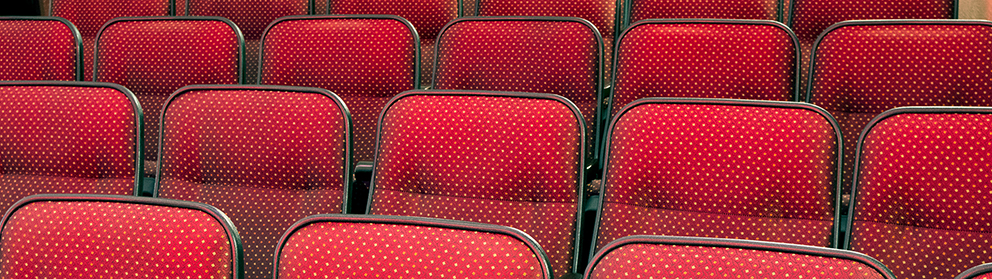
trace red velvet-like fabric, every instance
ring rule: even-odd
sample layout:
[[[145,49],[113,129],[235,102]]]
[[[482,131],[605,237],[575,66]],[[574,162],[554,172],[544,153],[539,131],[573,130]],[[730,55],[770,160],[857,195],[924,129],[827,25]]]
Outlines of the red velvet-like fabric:
[[[612,129],[604,187],[602,212],[595,250],[616,239],[631,235],[672,235],[745,239],[792,243],[824,247],[830,246],[834,221],[836,168],[836,148],[839,143],[832,125],[821,115],[806,109],[710,104],[674,104],[646,103],[626,111]]]
[[[238,69],[240,47],[235,30],[224,22],[212,20],[185,20],[164,19],[150,20],[120,21],[108,26],[100,33],[96,81],[120,84],[132,90],[145,110],[144,119],[144,160],[157,162],[160,113],[166,98],[176,90],[186,85],[199,84],[236,84],[238,80]]]
[[[644,19],[661,18],[709,18],[732,19],[746,19],[777,20],[779,0],[695,0],[689,1],[657,0],[633,0],[631,4],[630,19],[631,24]]]
[[[482,278],[544,278],[542,263],[530,248],[515,238],[500,234],[467,230],[400,224],[389,224],[334,222],[322,222],[308,225],[296,231],[287,239],[279,256],[279,278]]]
[[[387,101],[401,92],[414,89],[414,73],[417,61],[414,60],[415,42],[411,29],[399,21],[391,19],[342,19],[307,19],[283,21],[273,27],[266,34],[262,67],[261,83],[325,88],[342,97],[351,112],[353,127],[354,161],[372,161],[374,156],[375,139],[378,116]]]
[[[992,157],[992,113],[980,114],[949,113],[943,114],[908,113],[891,116],[871,128],[864,140],[860,166],[850,245],[851,249],[876,258],[887,266],[900,278],[950,278],[973,266],[992,261],[992,247],[988,244],[992,235],[992,219],[988,218],[992,196],[989,191],[990,161]]]
[[[421,75],[420,79],[422,85],[429,85],[432,77],[434,62],[434,47],[440,30],[450,21],[458,18],[458,0],[401,0],[379,1],[371,3],[367,0],[333,0],[329,4],[331,14],[389,14],[399,16],[409,21],[417,30],[421,45]]]
[[[231,89],[227,90],[201,90],[186,92],[170,102],[164,119],[163,158],[157,197],[201,202],[215,206],[227,214],[239,230],[244,243],[246,277],[251,278],[271,278],[274,248],[282,233],[297,220],[309,215],[341,212],[343,199],[345,151],[344,115],[341,108],[327,96],[315,93]]]
[[[0,21],[0,80],[60,80],[71,81],[75,80],[78,67],[76,58],[80,50],[73,34],[73,28],[58,20],[29,20],[8,19]]]
[[[639,25],[629,30],[621,40],[618,52],[617,76],[614,82],[611,117],[621,110],[626,104],[645,97],[683,97],[749,99],[793,101],[797,72],[796,57],[798,51],[795,47],[793,39],[785,29],[761,23],[721,23],[705,24],[659,23]]]
[[[168,16],[170,8],[169,0],[130,0],[126,1],[112,0],[52,0],[52,8],[51,15],[67,19],[77,27],[83,39],[83,61],[84,67],[83,80],[93,81],[94,41],[100,28],[108,21],[114,18],[121,17],[154,16]]]
[[[0,244],[0,277],[7,278],[233,278],[234,264],[231,241],[225,229],[213,216],[198,210],[151,205],[111,202],[41,201],[30,203],[14,212],[4,227]]]
[[[842,193],[850,193],[857,140],[864,126],[876,115],[889,109],[902,106],[992,106],[992,83],[992,41],[987,39],[992,36],[992,26],[975,24],[947,25],[929,25],[869,25],[847,26],[830,32],[820,44],[816,54],[811,102],[827,110],[838,119],[845,139],[844,188]]]
[[[121,92],[111,88],[63,86],[15,86],[5,85],[0,87],[0,208],[6,209],[23,197],[41,193],[74,193],[128,195],[134,195],[136,129],[134,108],[130,100]]]
[[[582,138],[577,116],[563,104],[554,100],[492,96],[456,96],[412,95],[399,100],[388,108],[382,121],[371,208],[371,214],[433,217],[495,224],[517,228],[534,237],[547,253],[555,274],[564,274],[571,271],[574,246]]]

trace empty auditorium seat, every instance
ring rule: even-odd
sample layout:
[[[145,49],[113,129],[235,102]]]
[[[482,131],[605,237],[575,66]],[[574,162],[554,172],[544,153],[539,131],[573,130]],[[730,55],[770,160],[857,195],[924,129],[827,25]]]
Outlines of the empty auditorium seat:
[[[782,17],[783,11],[790,8],[783,5],[782,0],[694,0],[690,1],[674,0],[623,0],[627,6],[624,21],[622,27],[628,26],[641,20],[650,19],[676,18],[689,19],[742,19],[761,20],[784,21]]]
[[[30,195],[42,193],[69,193],[131,195],[137,194],[140,175],[135,172],[141,169],[140,159],[142,142],[140,136],[142,111],[132,93],[119,85],[87,82],[48,81],[12,82],[0,82],[0,171],[0,208],[6,209],[20,199]]]
[[[241,278],[243,274],[241,261],[242,249],[238,232],[227,217],[215,208],[205,204],[143,197],[71,194],[46,194],[24,198],[11,207],[4,217],[0,234],[0,278]]]
[[[850,193],[857,137],[869,120],[888,109],[903,106],[992,106],[992,85],[988,82],[992,77],[992,41],[987,40],[992,34],[992,22],[977,20],[875,20],[871,21],[851,21],[832,26],[817,42],[813,54],[810,84],[805,100],[824,108],[838,119],[845,139],[844,190],[845,197]]]
[[[431,218],[366,215],[344,215],[331,214],[311,216],[299,221],[285,233],[276,248],[276,270],[278,278],[371,278],[375,277],[392,278],[416,277],[455,278],[554,278],[546,255],[539,245],[528,235],[516,229],[502,226]]]
[[[98,36],[95,60],[95,81],[121,84],[133,90],[141,104],[148,112],[144,118],[144,130],[145,148],[144,155],[146,176],[154,177],[158,155],[159,118],[161,109],[166,98],[178,88],[192,84],[238,84],[242,68],[243,40],[235,25],[226,19],[213,17],[140,17],[115,19],[105,25]]]
[[[293,222],[309,215],[341,212],[347,205],[345,187],[350,179],[350,121],[347,109],[337,96],[323,89],[284,86],[236,85],[198,85],[181,88],[167,100],[163,110],[159,181],[155,193],[157,197],[202,202],[215,206],[228,214],[240,230],[245,246],[246,278],[269,278],[272,272],[273,252],[279,237]]]
[[[587,279],[600,278],[835,278],[839,279],[854,278],[867,278],[892,279],[896,278],[883,264],[864,254],[850,251],[810,246],[748,240],[670,236],[657,236],[637,235],[622,238],[608,244],[593,259],[585,274]]]
[[[73,81],[81,79],[82,69],[81,61],[82,53],[80,49],[81,41],[79,32],[73,24],[64,19],[55,17],[0,17],[0,43],[0,80],[56,80]]]
[[[840,139],[839,129],[831,116],[820,108],[805,103],[714,99],[648,98],[631,103],[617,114],[608,131],[607,151],[595,251],[612,241],[628,235],[668,235],[729,238],[781,242],[826,247],[838,246],[837,192]]]
[[[234,22],[243,34],[245,41],[245,59],[244,84],[257,84],[260,44],[261,38],[266,27],[278,18],[291,15],[304,15],[313,14],[312,10],[313,6],[312,0],[187,0],[187,15],[194,16],[215,16],[227,18]]]
[[[83,80],[92,81],[94,73],[93,68],[93,58],[95,41],[99,30],[102,26],[113,18],[122,17],[167,16],[171,13],[170,0],[130,0],[126,1],[110,0],[51,0],[51,16],[65,18],[76,26],[81,34],[83,55]]]
[[[577,212],[583,205],[578,190],[583,179],[584,147],[582,142],[585,132],[582,118],[577,108],[567,100],[559,96],[547,94],[445,90],[441,91],[410,91],[402,93],[388,103],[380,119],[377,149],[369,214],[419,216],[495,224],[519,229],[535,238],[547,253],[555,274],[562,275],[575,270],[576,230],[582,224]]]
[[[956,276],[955,279],[987,279],[992,278],[992,263],[988,263],[979,265],[969,269]]]
[[[435,45],[439,32],[450,21],[459,17],[459,0],[400,0],[378,1],[371,5],[367,0],[329,0],[329,14],[380,14],[397,15],[410,22],[418,33],[420,48],[422,53],[420,63],[421,73],[420,78],[421,84],[428,85],[432,76]]]
[[[992,157],[992,108],[944,107],[910,107],[890,110],[875,117],[865,128],[858,141],[856,182],[851,218],[847,224],[850,235],[848,248],[876,258],[887,266],[900,278],[951,278],[974,266],[992,261],[992,247],[988,246],[992,231],[992,221],[987,217],[992,210],[989,201],[992,197],[988,186],[990,169],[989,162]]]

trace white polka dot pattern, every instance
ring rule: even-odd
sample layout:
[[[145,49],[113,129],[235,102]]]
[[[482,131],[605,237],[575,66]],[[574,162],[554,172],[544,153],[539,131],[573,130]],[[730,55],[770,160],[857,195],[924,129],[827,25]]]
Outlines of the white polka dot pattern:
[[[282,248],[278,270],[280,278],[336,278],[340,277],[361,278],[383,277],[392,278],[543,278],[541,262],[530,248],[517,239],[501,234],[435,227],[399,224],[345,223],[322,222],[308,225],[293,233]]]
[[[488,96],[407,95],[388,107],[382,120],[371,208],[371,214],[386,215],[419,216],[487,223],[517,228],[534,237],[547,253],[555,274],[564,274],[571,271],[575,236],[581,145],[581,128],[575,114],[559,101],[535,98]]]
[[[614,83],[611,116],[622,109],[626,104],[645,97],[682,97],[752,99],[786,101],[794,101],[798,51],[791,36],[785,28],[761,22],[740,21],[724,23],[676,23],[666,22],[644,23],[628,29],[620,43],[618,51],[617,77]]]
[[[683,1],[661,0],[631,0],[630,21],[631,24],[641,20],[656,18],[708,18],[731,19],[746,19],[777,20],[779,9],[779,0],[699,0]]]
[[[348,106],[353,120],[354,161],[373,161],[375,138],[378,116],[387,101],[401,92],[414,89],[415,53],[416,47],[412,30],[400,21],[392,19],[320,18],[281,21],[266,33],[261,78],[261,83],[324,88],[340,96]]]
[[[156,16],[169,16],[169,0],[130,0],[126,1],[110,0],[52,0],[52,8],[51,15],[67,19],[77,27],[83,40],[83,61],[84,65],[83,74],[84,80],[89,81],[93,80],[94,40],[99,30],[105,23],[114,18],[121,17]]]
[[[124,93],[112,88],[98,87],[54,86],[19,86],[5,85],[0,87],[0,171],[0,208],[6,209],[23,197],[41,193],[75,193],[129,195],[134,194],[136,132],[134,106]]]
[[[798,107],[770,107],[729,103],[689,104],[644,103],[622,112],[622,118],[612,127],[603,197],[603,204],[596,249],[616,239],[631,235],[671,235],[746,239],[792,243],[825,247],[831,245],[834,220],[837,140],[834,128],[824,116],[812,110]]]
[[[172,100],[168,105],[164,121],[162,172],[158,193],[159,197],[208,203],[224,211],[239,229],[244,243],[246,277],[251,278],[267,278],[271,277],[274,248],[281,234],[296,220],[313,214],[340,213],[343,199],[345,152],[344,116],[341,108],[327,96],[315,93],[239,89],[221,90],[190,90]]]
[[[981,114],[947,113],[901,113],[886,118],[869,129],[859,159],[863,163],[860,167],[850,244],[851,249],[875,257],[891,269],[898,278],[950,278],[973,266],[992,261],[992,202],[992,195],[988,188],[992,170],[988,163],[992,155],[992,115],[987,111]]]
[[[150,205],[110,202],[39,201],[28,204],[14,212],[4,227],[0,249],[3,255],[0,261],[0,277],[10,278],[233,278],[231,242],[226,231],[213,216],[197,210]]]
[[[42,19],[34,20],[10,19],[1,19],[0,24],[0,80],[56,80],[75,81],[78,67],[76,59],[79,52],[76,39],[73,34],[73,28],[66,24],[57,20]]]

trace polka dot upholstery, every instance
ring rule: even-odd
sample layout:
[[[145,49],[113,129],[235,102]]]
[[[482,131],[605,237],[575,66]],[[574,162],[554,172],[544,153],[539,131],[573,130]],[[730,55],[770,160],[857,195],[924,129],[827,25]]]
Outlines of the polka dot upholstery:
[[[806,97],[808,101],[824,108],[837,118],[845,139],[844,194],[850,193],[857,138],[863,128],[876,115],[889,109],[902,106],[992,106],[992,82],[992,24],[984,21],[858,21],[831,28],[817,45],[811,90]]]
[[[371,214],[386,215],[419,216],[487,223],[517,228],[534,237],[547,252],[555,274],[564,274],[572,271],[577,223],[576,214],[581,205],[578,195],[579,184],[583,179],[580,168],[583,161],[582,139],[584,132],[579,115],[573,106],[556,96],[541,94],[448,91],[436,92],[410,91],[398,96],[387,106],[381,119],[377,155],[373,176]]]
[[[895,278],[887,268],[876,260],[862,254],[850,251],[799,245],[755,241],[712,238],[657,236],[645,236],[641,235],[622,238],[613,242],[593,259],[586,273],[586,279],[603,278],[839,278]]]
[[[992,263],[986,263],[969,269],[955,277],[955,279],[992,279]]]
[[[270,23],[283,16],[312,14],[310,0],[188,0],[188,10],[187,15],[196,16],[217,16],[229,19],[239,27],[245,39],[245,59],[244,84],[257,84],[260,49],[260,42],[264,30]]]
[[[368,0],[335,0],[329,4],[329,14],[386,14],[397,15],[409,21],[415,28],[419,36],[420,48],[422,52],[420,64],[421,72],[420,79],[422,84],[428,85],[432,76],[435,44],[439,33],[446,24],[458,17],[458,10],[459,0],[401,0],[377,1],[370,5]]]
[[[699,21],[648,20],[631,27],[623,34],[619,43],[610,116],[617,114],[626,104],[645,97],[690,97],[713,98],[751,99],[786,101],[796,101],[798,51],[794,35],[783,25],[768,21],[723,20]]]
[[[735,19],[774,20],[779,21],[781,0],[702,0],[684,1],[662,0],[629,0],[630,10],[629,19],[626,24],[631,24],[641,20],[659,18],[675,18],[698,19],[704,18]]]
[[[96,81],[120,84],[134,91],[141,105],[149,111],[144,119],[144,132],[146,169],[151,177],[156,168],[153,163],[158,160],[159,117],[162,105],[168,96],[181,87],[192,84],[238,84],[242,39],[229,21],[217,18],[170,17],[166,18],[140,18],[118,19],[109,24],[102,30],[98,39]]]
[[[320,215],[308,217],[293,226],[277,248],[277,270],[279,278],[473,278],[552,278],[550,266],[544,253],[531,237],[515,229],[484,224],[427,218],[361,215]]]
[[[439,38],[435,79],[432,86],[436,89],[484,90],[547,93],[560,95],[574,102],[582,114],[589,131],[593,131],[597,109],[600,84],[598,70],[601,66],[601,40],[597,38],[594,28],[576,19],[558,18],[554,19],[517,17],[513,18],[488,17],[484,18],[461,18],[449,25]],[[592,147],[594,133],[589,133],[586,145]],[[588,156],[592,156],[592,148],[588,148]]]
[[[316,87],[327,89],[342,97],[352,114],[354,129],[355,161],[373,161],[377,118],[385,103],[394,96],[404,91],[415,89],[417,45],[415,31],[405,20],[392,16],[321,16],[285,18],[272,26],[266,33],[263,49],[261,83],[268,84]]]
[[[50,17],[0,17],[0,80],[58,80],[73,81],[78,79],[81,72],[81,53],[79,47],[81,40],[76,29],[70,22]]]
[[[88,82],[0,82],[0,208],[6,209],[23,197],[41,193],[79,193],[125,195],[134,195],[136,188],[136,150],[140,148],[137,132],[140,128],[141,111],[130,92],[118,86]]]
[[[170,0],[130,0],[126,1],[112,0],[52,0],[51,16],[64,18],[73,23],[80,32],[83,44],[83,78],[87,81],[93,81],[94,48],[95,40],[100,29],[104,24],[112,19],[119,17],[164,16],[170,15]]]
[[[786,102],[651,98],[635,102],[614,121],[610,131],[596,250],[616,239],[631,235],[671,235],[761,240],[827,247],[836,246],[836,190],[839,143],[837,128],[828,114],[810,105]]]
[[[349,159],[348,112],[338,98],[325,90],[297,87],[245,86],[189,86],[174,95],[167,103],[163,121],[162,160],[157,197],[203,202],[217,207],[227,213],[240,230],[245,247],[246,278],[271,278],[274,248],[280,236],[293,222],[309,215],[325,213],[340,213],[344,207],[344,185],[348,185]]]
[[[37,195],[20,201],[5,218],[0,243],[0,277],[7,278],[240,278],[241,268],[237,263],[241,252],[237,232],[226,217],[215,209],[206,205],[151,198],[91,195]]]
[[[991,172],[989,162],[992,156],[992,109],[986,108],[979,109],[942,107],[930,109],[906,109],[889,111],[877,117],[866,127],[858,154],[859,165],[850,235],[849,249],[875,257],[892,269],[898,278],[950,278],[973,266],[992,261],[992,220],[988,217],[992,211],[992,195],[988,188]]]

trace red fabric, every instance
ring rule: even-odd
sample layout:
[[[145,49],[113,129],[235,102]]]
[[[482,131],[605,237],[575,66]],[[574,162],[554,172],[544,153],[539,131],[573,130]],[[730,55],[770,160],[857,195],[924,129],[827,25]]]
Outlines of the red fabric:
[[[0,86],[0,208],[7,208],[23,197],[41,193],[74,193],[132,195],[134,191],[135,175],[135,113],[131,102],[122,92],[109,88],[62,86]]]
[[[391,278],[416,277],[451,278],[543,278],[541,262],[529,247],[517,239],[501,234],[455,229],[399,224],[339,223],[323,222],[306,226],[296,231],[287,239],[279,257],[278,278],[372,278],[376,277]]]
[[[342,97],[351,112],[353,127],[354,161],[372,161],[375,153],[375,139],[378,116],[386,102],[395,95],[414,88],[414,73],[416,65],[414,59],[415,43],[412,31],[400,21],[389,19],[310,19],[283,21],[269,30],[266,38],[262,68],[261,83],[325,88]]]
[[[792,101],[794,97],[797,65],[794,41],[785,29],[765,24],[690,24],[656,23],[640,25],[629,30],[620,42],[618,53],[617,77],[614,83],[611,117],[621,110],[626,104],[645,97],[684,97],[750,99]]]
[[[706,104],[656,104],[641,104],[626,112],[612,129],[603,196],[604,201],[596,246],[597,250],[613,240],[630,235],[672,235],[729,238],[784,242],[825,247],[830,246],[834,219],[834,190],[837,139],[832,125],[822,116],[810,110],[802,109]]]
[[[121,21],[106,27],[99,40],[97,81],[115,83],[125,86],[135,94],[145,111],[144,118],[144,160],[153,161],[158,160],[158,152],[160,112],[166,98],[176,90],[186,85],[199,84],[236,84],[238,80],[238,63],[240,47],[234,29],[223,22],[211,20],[147,20]]]
[[[433,69],[433,49],[439,32],[447,23],[458,17],[458,10],[459,0],[402,0],[376,1],[372,4],[367,0],[337,0],[330,3],[330,14],[390,14],[399,16],[409,21],[417,30],[421,44],[421,75],[420,79],[422,85],[429,85],[432,77]]]
[[[858,137],[866,124],[876,115],[889,109],[902,106],[992,106],[992,86],[989,82],[992,78],[992,42],[986,38],[992,37],[992,25],[968,25],[871,25],[847,26],[833,31],[825,37],[818,48],[814,72],[815,78],[812,90],[812,103],[822,107],[836,117],[841,127],[845,140],[844,188],[842,193],[850,193]]]
[[[108,21],[114,18],[121,17],[152,16],[168,16],[170,7],[169,0],[130,0],[126,1],[110,0],[52,0],[52,6],[51,16],[66,18],[78,28],[83,40],[84,56],[83,60],[84,66],[83,78],[87,81],[93,81],[94,39],[100,28]]]
[[[227,214],[239,230],[244,243],[246,277],[251,278],[267,278],[271,277],[274,248],[281,234],[297,220],[309,215],[341,212],[343,195],[345,138],[343,109],[323,94],[256,90],[203,90],[184,93],[169,103],[164,122],[163,157],[158,197],[201,202],[215,206]]]
[[[150,205],[110,202],[79,202],[52,201],[31,203],[18,209],[10,218],[4,228],[0,248],[3,258],[0,262],[0,277],[8,278],[232,278],[234,268],[231,241],[223,227],[213,216],[197,210]]]
[[[992,234],[992,221],[987,217],[992,208],[988,202],[992,197],[988,191],[990,167],[988,162],[992,159],[992,137],[989,132],[992,122],[992,114],[919,114],[911,113],[892,116],[872,127],[863,144],[853,225],[850,245],[852,250],[864,253],[881,261],[899,278],[951,278],[973,266],[992,261],[992,248],[987,243]]]
[[[371,214],[433,217],[495,224],[517,228],[534,237],[547,253],[555,274],[564,274],[571,271],[575,236],[581,137],[577,116],[561,103],[552,100],[487,96],[431,96],[416,95],[403,98],[388,108],[382,122],[371,209]]]
[[[661,18],[710,18],[733,19],[746,19],[777,20],[779,0],[703,0],[683,1],[661,0],[635,0],[631,3],[630,20],[631,24],[644,19]]]
[[[731,247],[690,246],[658,244],[637,244],[624,245],[604,256],[585,278],[746,278],[886,278],[875,269],[856,261],[824,256]]]
[[[6,19],[0,21],[0,55],[0,80],[60,80],[71,81],[76,80],[77,64],[76,58],[79,50],[71,27],[62,22],[55,20],[28,20]]]

